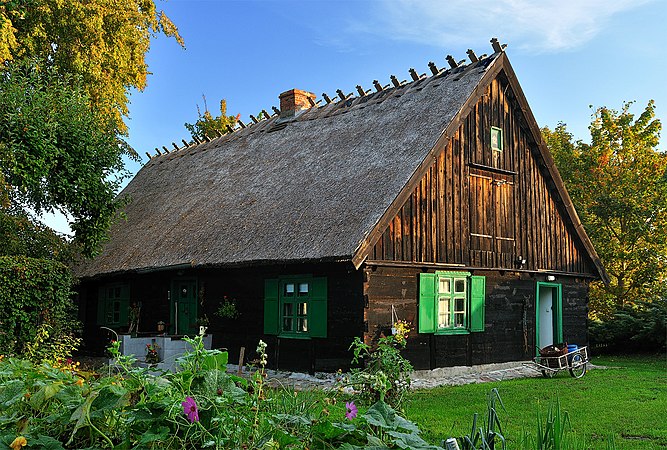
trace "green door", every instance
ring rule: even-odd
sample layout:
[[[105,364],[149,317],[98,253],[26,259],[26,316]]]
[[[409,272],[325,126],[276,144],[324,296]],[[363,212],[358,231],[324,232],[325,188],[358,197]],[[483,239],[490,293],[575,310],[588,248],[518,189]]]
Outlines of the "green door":
[[[195,280],[175,280],[172,285],[172,293],[171,298],[172,302],[171,311],[171,319],[176,335],[188,335],[193,336],[198,333],[197,314],[197,284]]]

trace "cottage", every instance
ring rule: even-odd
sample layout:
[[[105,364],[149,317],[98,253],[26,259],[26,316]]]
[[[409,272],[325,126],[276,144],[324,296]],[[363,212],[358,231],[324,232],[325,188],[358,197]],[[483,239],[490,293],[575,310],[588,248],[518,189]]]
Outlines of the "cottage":
[[[358,335],[369,342],[382,333],[390,333],[394,320],[407,320],[415,326],[404,353],[418,369],[528,359],[538,348],[559,341],[586,344],[588,283],[607,276],[578,218],[503,48],[493,39],[493,54],[478,57],[469,49],[470,64],[458,63],[450,56],[446,70],[429,63],[429,75],[411,70],[408,82],[391,77],[391,83],[351,94],[338,90],[338,97],[316,101],[315,94],[295,89],[280,94],[280,110],[248,125],[241,123],[230,133],[152,156],[120,195],[132,198],[125,210],[127,219],[116,224],[101,255],[78,268],[81,279],[80,308],[89,344],[93,344],[101,326],[126,331],[132,304],[140,306],[140,332],[157,331],[159,322],[166,323],[166,332],[175,335],[194,334],[206,316],[214,347],[227,347],[234,359],[242,346],[253,350],[260,338],[268,342],[271,366],[300,370],[332,370],[349,365],[351,340]],[[215,315],[224,299],[234,299],[239,314],[233,319]]]

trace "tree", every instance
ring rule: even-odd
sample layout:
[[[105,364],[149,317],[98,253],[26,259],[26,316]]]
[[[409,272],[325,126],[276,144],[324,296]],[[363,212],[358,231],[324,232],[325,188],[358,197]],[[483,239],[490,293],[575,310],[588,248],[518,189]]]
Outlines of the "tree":
[[[182,40],[176,27],[162,11],[158,12],[153,0],[90,0],[83,2],[79,0],[7,0],[0,7],[0,63],[19,59],[36,58],[55,67],[58,73],[80,75],[80,79],[94,107],[100,110],[103,117],[109,115],[116,120],[118,131],[126,132],[122,119],[128,112],[128,93],[130,89],[144,90],[148,71],[145,56],[150,46],[150,38],[160,33],[174,38],[183,46]]]
[[[655,116],[655,103],[651,100],[637,119],[630,111],[632,103],[625,103],[620,112],[604,107],[595,110],[590,127],[591,143],[575,142],[563,123],[559,124],[554,131],[544,128],[543,134],[556,162],[584,226],[612,280],[608,288],[597,283],[591,289],[591,308],[593,315],[608,316],[621,307],[640,301],[651,301],[665,295],[664,283],[667,278],[667,155],[658,150],[661,123]]]
[[[59,210],[72,217],[71,227],[75,234],[75,242],[79,244],[85,257],[93,255],[106,233],[118,209],[126,200],[116,198],[116,193],[126,173],[121,157],[127,146],[119,137],[115,120],[90,107],[90,99],[79,76],[60,75],[53,66],[42,65],[33,61],[20,64],[12,63],[6,71],[0,73],[0,192],[3,204],[0,213],[19,218],[29,210],[37,212]]]
[[[225,98],[220,101],[220,116],[213,117],[208,109],[205,96],[202,96],[204,103],[204,114],[197,105],[198,119],[194,124],[186,123],[185,127],[191,134],[193,138],[202,140],[207,138],[214,138],[219,134],[223,135],[229,132],[229,127],[233,128],[236,124],[240,117],[240,114],[235,116],[231,115],[227,116],[227,107]]]

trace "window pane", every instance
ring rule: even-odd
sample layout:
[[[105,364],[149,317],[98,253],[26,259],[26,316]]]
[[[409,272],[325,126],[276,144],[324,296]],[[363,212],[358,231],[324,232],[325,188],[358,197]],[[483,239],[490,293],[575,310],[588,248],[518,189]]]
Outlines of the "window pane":
[[[455,313],[454,316],[455,324],[454,326],[458,328],[460,327],[464,327],[464,325],[465,315],[462,313]]]
[[[293,296],[295,291],[295,284],[291,283],[287,283],[289,284],[285,284],[285,288],[284,293],[285,296]]]
[[[298,289],[299,287],[298,295],[300,296],[304,296],[308,295],[309,290],[309,286],[308,283],[299,283]]]
[[[283,315],[286,316],[292,316],[294,313],[294,305],[291,303],[284,303],[283,306]]]
[[[289,317],[285,317],[283,320],[283,331],[293,331],[293,319]]]
[[[451,287],[450,288],[451,279],[441,278],[439,280],[439,293],[448,293],[452,292],[450,291]]]
[[[455,282],[455,293],[464,293],[465,291],[465,287],[466,283],[465,280],[461,279],[456,279]]]
[[[438,301],[438,328],[446,328],[451,325],[450,320],[450,299],[445,297],[441,297]]]
[[[301,316],[303,316],[307,315],[307,303],[299,303],[298,305],[298,309],[297,314]]]
[[[502,132],[500,129],[496,128],[492,128],[491,131],[491,146],[493,150],[496,150],[501,151],[503,147],[502,146]]]
[[[465,299],[463,298],[456,298],[455,301],[455,312],[465,312]]]
[[[306,318],[298,318],[297,321],[297,331],[300,332],[306,332],[308,331],[307,320]]]

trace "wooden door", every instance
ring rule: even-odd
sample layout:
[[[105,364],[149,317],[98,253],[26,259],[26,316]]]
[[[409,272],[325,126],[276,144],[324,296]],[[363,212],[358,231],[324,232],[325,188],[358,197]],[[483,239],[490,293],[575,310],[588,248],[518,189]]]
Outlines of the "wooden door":
[[[481,170],[471,170],[469,179],[470,183],[469,196],[470,200],[469,217],[470,231],[470,262],[471,266],[488,267],[512,268],[515,260],[515,232],[514,209],[514,184],[512,176]]]
[[[173,327],[175,334],[193,336],[198,333],[197,314],[197,285],[196,280],[174,280],[172,287],[172,299],[171,314]]]

